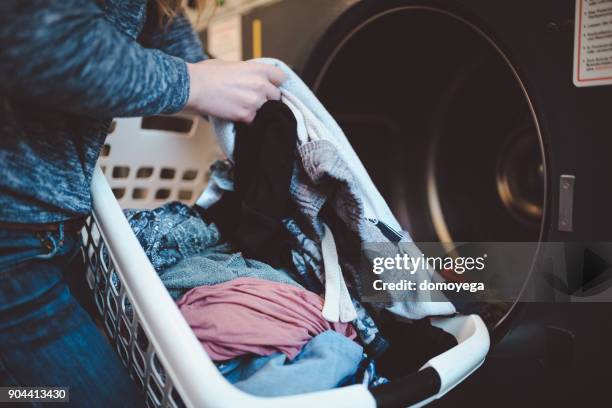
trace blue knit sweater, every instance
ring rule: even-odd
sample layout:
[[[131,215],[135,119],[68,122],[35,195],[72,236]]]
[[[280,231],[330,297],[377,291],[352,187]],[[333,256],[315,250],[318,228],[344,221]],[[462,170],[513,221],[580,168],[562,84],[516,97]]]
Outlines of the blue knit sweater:
[[[189,79],[185,62],[195,62],[205,58],[199,39],[184,16],[179,14],[169,25],[159,25],[153,0],[70,0],[52,1],[36,0],[0,1],[0,221],[31,223],[57,222],[86,214],[91,210],[90,185],[93,169],[113,118],[177,112],[183,108],[189,96]]]

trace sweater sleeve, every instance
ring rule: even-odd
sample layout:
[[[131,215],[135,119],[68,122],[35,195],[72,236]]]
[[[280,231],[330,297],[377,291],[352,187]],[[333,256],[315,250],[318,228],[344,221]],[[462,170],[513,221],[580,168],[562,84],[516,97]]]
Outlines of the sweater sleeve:
[[[145,49],[134,40],[117,29],[105,19],[103,13],[93,0],[70,0],[54,1],[32,0],[0,1],[0,92],[70,112],[100,118],[149,115],[160,113],[173,113],[182,109],[189,97],[189,78],[185,62],[181,59],[167,54],[159,50]]]
[[[183,12],[179,12],[169,23],[160,23],[156,2],[148,1],[147,16],[145,25],[139,38],[140,43],[147,48],[158,49],[168,54],[182,59],[188,62],[193,63],[201,61],[208,58],[203,49],[201,41],[198,35]]]

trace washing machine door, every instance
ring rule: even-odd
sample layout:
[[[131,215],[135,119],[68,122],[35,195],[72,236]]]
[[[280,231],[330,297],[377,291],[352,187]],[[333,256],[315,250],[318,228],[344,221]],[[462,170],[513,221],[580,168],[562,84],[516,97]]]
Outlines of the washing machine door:
[[[373,179],[402,225],[417,242],[441,242],[450,247],[459,242],[540,242],[543,238],[547,204],[547,163],[540,125],[529,93],[511,58],[491,34],[455,7],[432,6],[430,2],[364,2],[348,10],[322,38],[305,68],[304,76],[324,104],[341,125]],[[513,299],[493,303],[479,304],[472,311],[482,314],[492,332],[500,331],[517,302]],[[525,282],[530,277],[531,266],[517,272]],[[534,245],[530,257],[536,258],[538,246]]]

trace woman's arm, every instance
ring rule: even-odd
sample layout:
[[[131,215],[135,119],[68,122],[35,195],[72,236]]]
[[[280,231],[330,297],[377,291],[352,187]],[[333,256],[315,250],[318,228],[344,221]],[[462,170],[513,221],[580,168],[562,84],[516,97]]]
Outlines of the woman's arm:
[[[62,110],[100,118],[150,115],[160,113],[174,113],[186,107],[200,114],[211,115],[226,119],[249,122],[253,119],[256,111],[266,100],[281,98],[277,86],[285,80],[285,73],[271,65],[248,62],[228,62],[213,60],[190,63],[155,49],[146,49],[106,21],[103,13],[92,0],[69,0],[55,1],[33,0],[0,1],[0,92],[25,100],[30,100]],[[174,49],[168,42],[168,49]]]
[[[139,38],[142,46],[160,49],[171,55],[179,57],[188,62],[188,69],[191,79],[191,89],[186,108],[194,111],[236,121],[251,122],[260,106],[268,99],[280,99],[280,90],[276,87],[285,80],[285,74],[277,68],[266,64],[259,64],[252,62],[229,62],[217,60],[207,60],[199,38],[183,13],[178,13],[170,23],[160,25],[155,2],[149,1],[146,23]]]
[[[0,2],[0,92],[26,100],[30,99],[59,109],[100,118],[123,116],[136,116],[176,112],[183,108],[189,97],[189,75],[184,61],[158,50],[146,49],[107,22],[103,13],[93,0],[65,0],[59,1],[18,0]]]

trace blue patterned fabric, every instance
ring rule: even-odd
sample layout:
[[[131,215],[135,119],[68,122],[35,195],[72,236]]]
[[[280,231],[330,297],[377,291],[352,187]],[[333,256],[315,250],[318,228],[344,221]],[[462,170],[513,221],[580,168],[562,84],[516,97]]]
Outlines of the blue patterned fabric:
[[[193,253],[197,246],[208,246],[219,241],[218,231],[214,228],[208,228],[196,229],[189,226],[188,221],[198,217],[197,213],[189,207],[179,202],[170,202],[160,207],[150,210],[126,209],[124,213],[137,238],[156,271],[160,271],[169,266],[176,264],[182,257],[181,251],[186,251],[185,254]],[[188,235],[183,233],[187,228],[192,234]],[[176,232],[181,235],[176,236]]]
[[[206,224],[193,209],[179,202],[172,202],[152,210],[125,210],[126,217],[145,252],[172,297],[177,300],[187,291],[198,286],[213,285],[229,281],[241,277],[251,277],[303,287],[294,280],[288,271],[277,269],[256,260],[244,258],[241,253],[235,251],[230,243],[223,241],[216,226],[212,224]]]
[[[290,242],[292,262],[296,272],[300,279],[309,290],[318,293],[323,293],[324,289],[323,284],[325,278],[322,266],[323,262],[320,244],[318,244],[303,233],[297,222],[293,219],[285,219],[284,225],[288,233]]]

